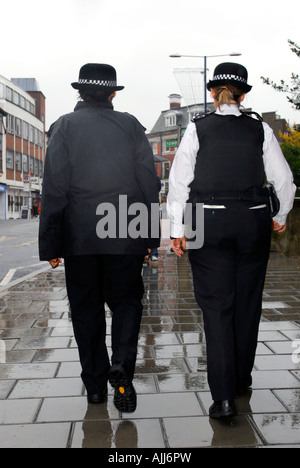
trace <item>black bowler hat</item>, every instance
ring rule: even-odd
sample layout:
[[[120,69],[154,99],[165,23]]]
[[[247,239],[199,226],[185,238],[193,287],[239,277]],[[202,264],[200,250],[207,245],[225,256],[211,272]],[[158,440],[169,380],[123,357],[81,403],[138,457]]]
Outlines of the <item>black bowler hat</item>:
[[[207,89],[209,90],[213,87],[228,83],[236,87],[241,89],[247,93],[253,88],[247,84],[248,74],[247,69],[243,65],[235,63],[230,62],[226,62],[218,65],[215,69],[213,78],[209,81],[207,85]]]
[[[99,90],[103,91],[107,90],[112,92],[124,89],[124,86],[117,86],[117,81],[116,70],[110,65],[93,63],[89,63],[82,66],[79,73],[79,77],[78,82],[71,83],[72,87],[79,90]]]

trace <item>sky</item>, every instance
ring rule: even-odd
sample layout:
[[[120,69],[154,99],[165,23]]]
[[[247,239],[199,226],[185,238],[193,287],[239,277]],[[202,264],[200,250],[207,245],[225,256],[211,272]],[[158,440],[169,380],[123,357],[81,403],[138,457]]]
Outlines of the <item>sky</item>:
[[[289,82],[292,73],[299,73],[300,59],[289,49],[288,38],[300,45],[299,15],[300,11],[300,0],[288,0],[282,3],[271,0],[228,0],[224,1],[216,0],[153,0],[149,2],[137,0],[54,0],[50,2],[43,0],[0,0],[0,29],[1,33],[0,74],[9,79],[17,77],[36,78],[43,93],[46,97],[46,124],[47,128],[61,115],[72,111],[78,99],[78,92],[71,87],[71,82],[77,81],[80,67],[86,63],[109,63],[117,69],[118,85],[126,86],[124,90],[117,93],[114,103],[115,110],[134,114],[150,132],[161,112],[169,108],[169,94],[181,92],[174,74],[174,68],[203,68],[204,58],[170,58],[169,54],[207,56],[207,78],[211,79],[215,67],[221,62],[228,61],[241,63],[248,69],[248,83],[254,87],[244,100],[245,105],[260,113],[274,111],[292,124],[300,122],[300,111],[293,110],[285,95],[262,83],[261,76],[269,77],[278,84],[281,79]],[[225,56],[233,52],[241,53],[239,57]],[[203,75],[199,72],[199,81],[203,87]],[[222,57],[209,57],[213,55],[222,55]]]

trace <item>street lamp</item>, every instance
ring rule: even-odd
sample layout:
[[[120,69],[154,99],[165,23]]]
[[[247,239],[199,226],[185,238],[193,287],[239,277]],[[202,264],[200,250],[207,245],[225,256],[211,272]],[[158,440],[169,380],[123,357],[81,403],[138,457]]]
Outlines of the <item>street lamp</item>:
[[[229,54],[213,55],[206,56],[192,55],[171,54],[169,57],[174,58],[180,58],[184,57],[193,58],[203,58],[204,60],[204,109],[205,115],[207,112],[207,94],[206,90],[207,80],[207,58],[215,57],[230,56],[238,56],[242,55],[241,53],[233,52]]]

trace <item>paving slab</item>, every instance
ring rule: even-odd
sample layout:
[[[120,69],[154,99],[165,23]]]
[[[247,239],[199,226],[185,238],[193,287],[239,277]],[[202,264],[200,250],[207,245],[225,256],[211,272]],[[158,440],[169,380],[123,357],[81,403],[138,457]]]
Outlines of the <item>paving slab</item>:
[[[80,377],[81,372],[76,343],[74,339],[63,266],[54,271],[49,268],[16,281],[0,291],[0,448],[77,448],[140,449],[153,448],[164,450],[212,448],[219,447],[238,448],[242,447],[261,448],[300,448],[300,261],[272,251],[265,284],[263,309],[251,391],[236,400],[238,416],[229,423],[211,420],[208,415],[211,398],[207,381],[206,350],[202,313],[195,301],[191,271],[187,256],[179,259],[170,251],[168,240],[164,240],[157,262],[144,264],[143,274],[145,286],[144,307],[139,344],[135,383],[138,396],[138,406],[133,414],[120,414],[113,405],[113,389],[109,386],[107,403],[97,406],[89,405]],[[111,344],[111,312],[107,309],[107,344]]]

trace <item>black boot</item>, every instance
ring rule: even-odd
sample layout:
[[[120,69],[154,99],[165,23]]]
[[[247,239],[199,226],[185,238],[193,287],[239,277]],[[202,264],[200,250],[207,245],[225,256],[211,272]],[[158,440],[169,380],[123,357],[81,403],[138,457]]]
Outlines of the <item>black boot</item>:
[[[233,400],[223,400],[221,401],[215,401],[209,410],[209,416],[212,418],[217,419],[230,417],[235,415],[236,411],[235,404]]]
[[[107,393],[107,388],[106,386],[103,390],[98,393],[93,394],[89,393],[88,393],[87,397],[88,403],[95,404],[101,404],[105,402],[106,401]]]
[[[132,380],[126,372],[123,366],[119,364],[114,364],[110,369],[108,378],[110,383],[115,390],[114,403],[117,409],[121,412],[126,412],[131,413],[135,411],[137,403],[137,399],[136,392],[132,384]]]

